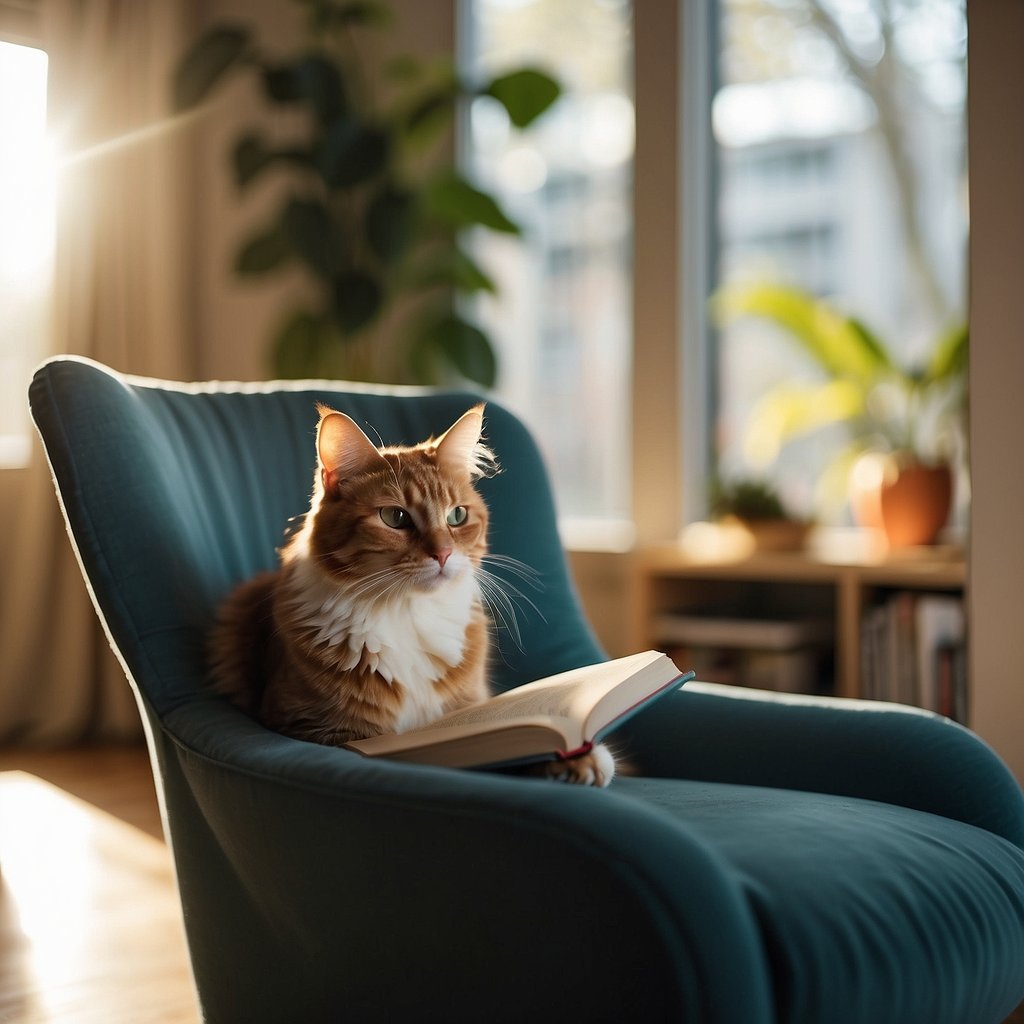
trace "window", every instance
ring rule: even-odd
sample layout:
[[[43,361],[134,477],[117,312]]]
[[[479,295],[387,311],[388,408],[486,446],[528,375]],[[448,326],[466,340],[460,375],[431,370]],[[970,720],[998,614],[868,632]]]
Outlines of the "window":
[[[46,104],[47,56],[42,50],[0,41],[0,226],[0,336],[0,466],[19,466],[28,462],[29,430],[25,391],[31,370],[44,352],[51,296],[55,200],[53,165],[46,138]]]
[[[906,365],[921,362],[942,331],[966,316],[965,267],[967,249],[965,92],[966,25],[964,0],[706,0],[717,38],[711,118],[716,205],[711,291],[740,280],[787,284],[829,299],[867,324]],[[772,464],[759,464],[750,444],[751,411],[769,388],[814,376],[809,361],[762,321],[742,320],[726,325],[717,336],[715,401],[708,426],[714,438],[712,456],[722,477],[767,474],[796,513],[820,513],[828,496],[820,490],[825,468],[840,441],[837,428],[787,444]],[[841,502],[831,512],[839,519]]]
[[[632,352],[649,339],[631,337],[634,35],[646,45],[646,60],[661,67],[660,93],[637,96],[647,112],[643,181],[649,183],[652,161],[678,167],[683,208],[678,229],[681,363],[682,503],[686,520],[706,515],[709,484],[714,475],[765,475],[778,485],[793,512],[846,518],[845,502],[823,505],[821,482],[844,433],[838,426],[786,445],[772,463],[757,462],[748,445],[751,410],[778,383],[813,379],[817,369],[777,331],[749,319],[711,330],[707,300],[725,285],[750,279],[788,284],[833,301],[869,325],[907,365],[920,360],[941,332],[966,315],[965,0],[691,0],[669,7],[608,0],[464,0],[461,47],[468,67],[490,71],[532,60],[552,68],[568,86],[567,96],[531,134],[514,134],[495,105],[478,99],[470,114],[466,149],[477,173],[525,227],[526,247],[488,239],[476,252],[502,284],[502,295],[482,310],[503,362],[497,396],[524,415],[547,452],[563,515],[630,516],[630,453],[658,446],[659,437],[630,438]],[[682,77],[678,140],[663,119],[673,103],[662,102],[668,66]],[[643,357],[647,386],[660,361],[674,374],[667,351]],[[640,509],[673,502],[662,493],[638,495]],[[655,477],[637,456],[645,491]],[[675,484],[671,468],[664,467],[664,489]],[[644,532],[668,537],[666,522]],[[668,413],[654,429],[673,430]],[[667,299],[659,324],[674,316]]]
[[[633,136],[631,10],[626,0],[469,0],[463,5],[462,48],[465,64],[482,74],[531,63],[551,70],[565,89],[558,105],[527,133],[514,132],[499,105],[483,96],[470,109],[466,150],[475,175],[499,196],[504,206],[524,228],[524,241],[480,240],[475,254],[497,279],[501,293],[478,311],[494,341],[500,360],[496,397],[523,416],[547,455],[562,517],[627,518],[630,514],[631,205]]]

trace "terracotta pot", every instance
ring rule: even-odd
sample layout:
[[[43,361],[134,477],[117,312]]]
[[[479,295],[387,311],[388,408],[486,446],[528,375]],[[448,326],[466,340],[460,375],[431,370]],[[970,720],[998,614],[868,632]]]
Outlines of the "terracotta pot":
[[[860,456],[852,466],[848,484],[850,505],[854,520],[858,525],[867,529],[882,530],[882,520],[880,504],[880,494],[882,485],[886,478],[892,471],[890,458],[882,453],[869,452]]]
[[[943,464],[933,465],[912,462],[902,465],[894,464],[894,471],[886,475],[881,484],[879,492],[879,509],[882,529],[890,547],[903,547],[933,543],[947,521],[952,501],[952,475],[949,467]]]

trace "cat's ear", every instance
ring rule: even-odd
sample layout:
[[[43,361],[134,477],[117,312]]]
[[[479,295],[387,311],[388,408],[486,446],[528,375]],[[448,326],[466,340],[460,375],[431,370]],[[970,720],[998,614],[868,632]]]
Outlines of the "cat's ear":
[[[370,468],[376,463],[385,461],[376,447],[350,417],[318,404],[320,416],[317,434],[317,449],[324,487],[328,493],[339,480]]]
[[[464,414],[435,442],[438,464],[454,473],[467,474],[473,480],[497,473],[497,462],[492,452],[482,442],[484,404],[480,403]]]

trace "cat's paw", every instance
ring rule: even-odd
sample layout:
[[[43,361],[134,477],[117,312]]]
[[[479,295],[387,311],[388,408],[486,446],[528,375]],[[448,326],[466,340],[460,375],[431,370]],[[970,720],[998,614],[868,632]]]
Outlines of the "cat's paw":
[[[605,787],[613,780],[616,770],[616,761],[607,746],[599,745],[592,748],[588,753],[564,760],[546,762],[543,766],[543,773],[547,778],[571,784]]]

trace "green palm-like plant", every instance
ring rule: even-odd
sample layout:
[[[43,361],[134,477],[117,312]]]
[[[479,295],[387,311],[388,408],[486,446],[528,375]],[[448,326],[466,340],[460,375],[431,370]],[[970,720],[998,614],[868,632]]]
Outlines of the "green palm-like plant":
[[[404,57],[389,61],[370,78],[363,71],[359,34],[387,23],[391,12],[372,0],[294,0],[307,19],[307,41],[289,56],[270,55],[250,26],[233,23],[212,25],[184,54],[175,73],[175,107],[185,111],[205,101],[225,79],[236,73],[256,77],[270,111],[300,111],[292,137],[280,144],[261,128],[243,128],[230,154],[236,183],[241,191],[270,174],[286,180],[288,191],[279,209],[238,247],[234,270],[256,280],[296,264],[306,273],[314,298],[289,310],[275,330],[272,347],[274,370],[280,377],[338,376],[395,382],[436,383],[452,372],[488,387],[495,383],[496,358],[486,333],[458,313],[455,296],[497,291],[497,285],[460,244],[460,232],[471,227],[514,235],[521,231],[492,195],[472,184],[437,150],[461,100],[486,95],[503,106],[516,129],[529,126],[554,103],[562,90],[546,72],[526,66],[480,82],[464,80],[448,60],[430,63]],[[368,330],[386,320],[378,338]]]
[[[922,366],[903,367],[883,341],[861,321],[840,311],[832,303],[791,286],[762,283],[727,287],[715,296],[712,309],[722,326],[743,317],[759,318],[778,326],[822,372],[819,381],[784,383],[764,395],[753,410],[748,429],[748,449],[763,463],[771,462],[785,443],[832,424],[845,424],[851,441],[837,456],[847,466],[855,455],[866,450],[884,450],[913,461],[927,462],[935,460],[935,430],[938,423],[950,431],[959,429],[965,395],[968,341],[967,324],[959,323],[941,334]]]

